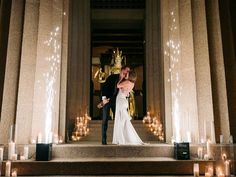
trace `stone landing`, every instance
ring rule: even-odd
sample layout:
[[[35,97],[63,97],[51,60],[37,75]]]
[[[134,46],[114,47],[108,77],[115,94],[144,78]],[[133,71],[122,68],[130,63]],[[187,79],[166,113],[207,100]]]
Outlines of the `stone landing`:
[[[196,157],[198,145],[190,145],[191,160],[175,160],[173,157],[173,145],[165,144],[149,144],[141,146],[125,146],[109,145],[103,146],[92,142],[89,144],[67,144],[53,145],[52,161],[35,161],[35,146],[31,144],[30,149],[31,160],[22,161],[12,161],[12,168],[18,168],[18,175],[25,176],[38,176],[43,175],[47,176],[52,175],[59,175],[63,176],[70,175],[92,175],[96,176],[103,175],[139,175],[143,176],[148,175],[193,175],[193,163],[199,163],[200,167],[200,173],[204,175],[205,166],[209,164],[217,164],[215,160],[211,161],[197,160]],[[217,145],[214,148],[218,154],[223,147]],[[5,165],[6,161],[4,161],[2,166],[3,176],[5,171]],[[18,144],[18,153],[20,153],[22,147]]]

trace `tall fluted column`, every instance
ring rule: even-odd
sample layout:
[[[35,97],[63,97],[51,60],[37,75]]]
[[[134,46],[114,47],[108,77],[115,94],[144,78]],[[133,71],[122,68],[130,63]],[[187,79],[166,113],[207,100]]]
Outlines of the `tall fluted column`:
[[[223,134],[225,137],[229,137],[230,132],[229,125],[228,107],[226,87],[225,73],[223,57],[223,53],[220,22],[219,11],[219,6],[218,1],[213,0],[210,0],[206,1],[206,9],[207,25],[208,31],[209,51],[211,71],[212,89],[213,93],[213,97],[214,115],[215,121],[216,137],[219,137],[219,134]]]
[[[22,34],[22,28],[24,9],[24,0],[18,0],[16,1],[12,1],[11,13],[9,29],[9,33],[7,49],[6,62],[5,74],[4,85],[3,97],[1,117],[0,126],[0,144],[7,143],[9,131],[5,131],[10,129],[10,127],[14,122],[15,124],[16,112],[17,94],[18,88],[19,68],[20,62]],[[2,57],[1,60],[3,59]]]
[[[193,143],[199,141],[199,136],[198,113],[198,109],[196,93],[196,85],[195,68],[194,57],[193,38],[192,19],[191,4],[191,0],[180,0],[179,3],[179,18],[180,34],[181,42],[180,46],[181,50],[181,55],[180,78],[182,86],[181,93],[181,100],[180,102],[182,109],[181,111],[182,119],[181,123],[186,122],[187,124],[181,126],[182,136],[183,134],[186,140],[186,133],[189,132],[191,133]]]
[[[66,100],[67,82],[67,76],[68,58],[68,46],[69,28],[68,30],[69,24],[69,6],[71,2],[70,0],[64,0],[63,3],[63,17],[62,36],[62,47],[61,70],[61,75],[60,94],[60,100],[59,119],[60,119],[59,124],[59,135],[62,135],[65,141],[66,129]]]
[[[212,93],[211,82],[210,63],[209,58],[207,32],[206,20],[205,3],[204,1],[192,0],[192,9],[193,31],[194,53],[195,66],[196,80],[197,98],[198,106],[199,132],[200,138],[205,138],[215,137],[215,135],[210,135],[215,131],[206,131],[206,127],[204,130],[204,126],[207,124],[213,124],[214,121],[213,110]],[[207,128],[213,128],[213,126]]]
[[[163,64],[161,54],[161,25],[160,21],[161,17],[160,10],[160,1],[152,0],[147,0],[146,3],[146,67],[146,100],[148,112],[149,110],[153,116],[159,116],[160,119],[163,123],[164,118],[164,114],[162,110],[164,105],[163,106],[164,102],[163,79],[163,71],[162,73]]]
[[[18,139],[19,143],[24,144],[29,143],[31,136],[32,123],[33,111],[33,103],[34,89],[36,65],[36,58],[38,34],[39,12],[39,0],[25,0],[25,9],[23,29],[22,50],[21,54],[20,73],[19,82],[18,97],[17,108],[16,121],[18,128]]]
[[[219,3],[220,7],[220,11],[222,35],[223,50],[225,69],[226,79],[228,102],[229,113],[230,131],[233,136],[235,141],[236,141],[236,122],[235,118],[236,112],[236,64],[236,52],[234,46],[236,43],[234,43],[233,38],[232,26],[230,10],[230,1],[228,0],[220,0]]]
[[[60,87],[61,60],[62,40],[62,33],[63,11],[63,0],[58,0],[56,1],[40,1],[39,12],[39,17],[37,41],[37,50],[36,57],[34,90],[33,105],[32,130],[32,137],[35,139],[38,133],[42,133],[43,138],[46,142],[49,140],[51,133],[58,134],[59,118],[59,109]]]
[[[73,0],[70,5],[70,9],[71,13],[70,16],[69,35],[70,33],[69,40],[69,58],[68,62],[67,99],[67,109],[66,113],[67,121],[67,135],[70,136],[75,124],[75,120],[77,116],[82,116],[89,109],[90,103],[90,87],[91,73],[90,66],[91,68],[90,47],[90,1],[78,0]]]
[[[169,11],[169,1],[162,1],[160,2],[161,6],[161,31],[162,51],[161,51],[163,59],[163,68],[164,92],[164,101],[165,99],[164,114],[166,116],[162,116],[165,118],[165,136],[166,142],[171,142],[171,138],[173,135],[173,130],[172,125],[173,127],[172,116],[172,105],[172,100],[170,78],[170,73],[169,68],[170,64],[169,55],[169,48],[167,44],[168,44],[169,38],[169,18],[171,14]]]

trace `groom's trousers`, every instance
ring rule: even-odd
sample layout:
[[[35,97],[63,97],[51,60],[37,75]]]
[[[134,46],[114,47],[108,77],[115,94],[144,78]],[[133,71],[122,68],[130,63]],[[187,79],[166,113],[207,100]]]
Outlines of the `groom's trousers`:
[[[107,144],[107,133],[108,125],[108,121],[110,117],[110,110],[111,108],[114,116],[115,114],[115,103],[111,102],[108,103],[104,106],[102,112],[103,110],[102,115],[102,144]]]

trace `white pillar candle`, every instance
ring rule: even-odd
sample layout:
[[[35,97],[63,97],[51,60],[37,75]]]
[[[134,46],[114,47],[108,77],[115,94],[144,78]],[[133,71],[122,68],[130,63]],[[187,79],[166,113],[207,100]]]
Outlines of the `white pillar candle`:
[[[224,139],[223,141],[223,135],[220,135],[220,144],[223,144]]]
[[[3,161],[3,157],[4,149],[2,148],[0,148],[0,161]]]
[[[37,143],[42,143],[42,135],[43,134],[39,133],[37,139]]]
[[[12,172],[12,177],[17,177],[17,171],[15,170],[13,171]]]
[[[28,159],[29,153],[29,148],[26,144],[24,147],[24,151],[23,156],[26,158],[24,159]]]
[[[231,134],[229,138],[229,143],[232,144],[233,144],[233,136]]]
[[[224,164],[225,164],[225,175],[228,176],[230,175],[230,163],[227,159]]]
[[[193,170],[194,177],[199,177],[199,164],[198,163],[194,163]]]
[[[217,142],[215,140],[215,130],[214,121],[211,121],[211,142],[213,143]]]
[[[207,154],[209,159],[212,159],[211,147],[211,143],[209,139],[207,142]]]
[[[18,160],[17,159],[17,154],[13,154],[11,159],[14,161]]]
[[[204,148],[200,147],[198,149],[198,153],[197,151],[198,155],[198,159],[203,159],[203,149]]]
[[[212,177],[210,173],[209,172],[205,172],[205,177]]]
[[[11,161],[13,154],[15,154],[15,143],[14,142],[10,142],[8,145],[8,159],[10,159]]]
[[[20,156],[20,160],[26,160],[25,157],[26,156]]]
[[[6,162],[5,175],[6,177],[10,177],[11,173],[10,175],[11,169],[11,162],[9,161]]]
[[[191,132],[187,131],[187,142],[191,143]]]

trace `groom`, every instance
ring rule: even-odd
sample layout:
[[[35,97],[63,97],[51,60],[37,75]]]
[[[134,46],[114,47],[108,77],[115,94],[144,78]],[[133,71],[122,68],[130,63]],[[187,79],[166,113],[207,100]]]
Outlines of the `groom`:
[[[104,106],[103,105],[102,116],[102,144],[105,145],[107,144],[107,136],[106,134],[108,126],[108,122],[110,110],[111,107],[114,116],[115,112],[115,109],[116,97],[118,93],[117,84],[120,79],[126,77],[126,76],[130,69],[128,66],[123,66],[121,69],[120,74],[113,74],[108,77],[102,88],[102,99]]]

